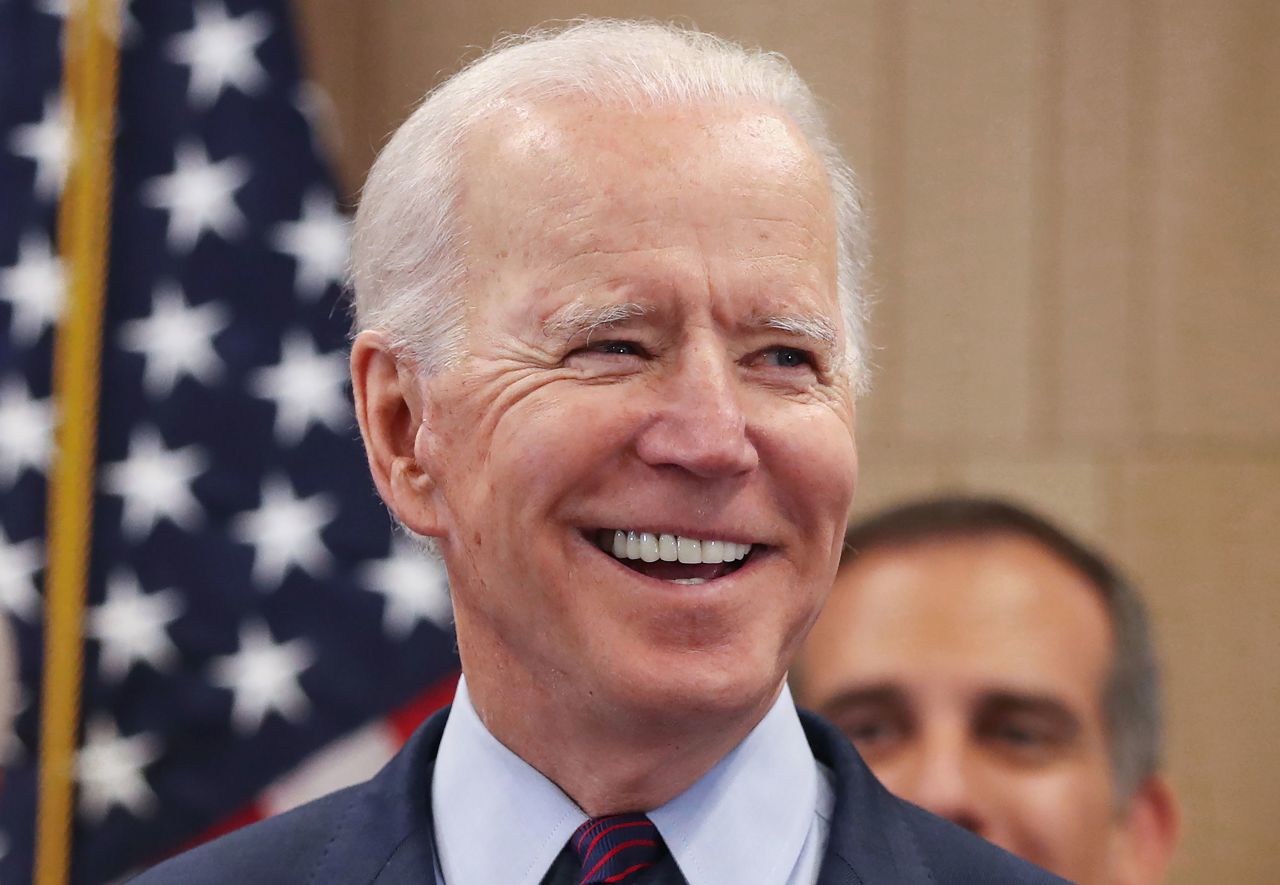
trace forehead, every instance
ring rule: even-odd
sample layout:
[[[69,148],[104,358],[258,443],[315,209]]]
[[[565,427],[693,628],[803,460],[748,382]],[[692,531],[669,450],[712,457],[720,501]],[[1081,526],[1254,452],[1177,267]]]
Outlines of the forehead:
[[[1013,535],[931,542],[871,551],[839,574],[824,620],[842,635],[840,669],[844,680],[897,683],[908,691],[976,700],[985,692],[1006,691],[1049,694],[1095,718],[1101,716],[1101,694],[1112,660],[1112,632],[1104,601],[1088,580],[1036,542]]]
[[[532,106],[520,105],[491,116],[470,135],[464,154],[462,213],[467,227],[467,259],[472,278],[494,273],[539,270],[550,288],[578,280],[590,284],[653,274],[675,277],[730,270],[766,289],[777,289],[779,277],[789,285],[816,290],[831,289],[835,272],[835,215],[822,165],[791,121],[772,108],[747,105],[676,106],[634,110],[566,100]]]
[[[714,184],[773,186],[784,195],[800,185],[809,200],[824,196],[827,189],[821,163],[792,121],[779,109],[754,103],[677,104],[640,108],[616,107],[576,97],[531,104],[510,103],[488,114],[467,136],[464,146],[464,178],[474,190],[468,193],[467,208],[482,211],[487,198],[497,198],[499,209],[523,195],[554,196],[554,206],[572,201],[601,185],[611,190],[599,196],[615,196],[631,181],[665,179],[670,186],[661,190],[667,194],[709,179]]]

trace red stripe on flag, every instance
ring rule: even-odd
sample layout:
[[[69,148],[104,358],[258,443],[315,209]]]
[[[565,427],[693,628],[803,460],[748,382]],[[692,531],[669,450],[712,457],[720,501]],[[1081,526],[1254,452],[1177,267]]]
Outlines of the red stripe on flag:
[[[387,718],[387,723],[402,743],[408,739],[421,723],[433,713],[451,702],[455,694],[460,674],[454,673],[443,678],[408,703],[394,711]]]

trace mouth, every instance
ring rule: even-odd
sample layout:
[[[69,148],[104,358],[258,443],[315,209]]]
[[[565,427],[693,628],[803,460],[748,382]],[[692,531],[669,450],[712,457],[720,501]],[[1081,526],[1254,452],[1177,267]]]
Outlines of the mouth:
[[[717,539],[703,539],[674,534],[617,529],[600,529],[584,533],[600,549],[625,567],[651,578],[681,585],[699,585],[727,576],[746,566],[764,545],[735,542]]]

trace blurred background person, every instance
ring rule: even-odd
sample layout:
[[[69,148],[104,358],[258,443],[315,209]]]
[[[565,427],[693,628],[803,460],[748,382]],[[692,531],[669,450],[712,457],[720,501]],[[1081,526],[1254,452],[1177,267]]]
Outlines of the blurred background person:
[[[1161,769],[1161,720],[1158,676],[1145,609],[1134,587],[1105,559],[1036,514],[1002,501],[978,498],[940,498],[906,504],[851,526],[831,597],[808,639],[792,677],[799,702],[831,718],[852,740],[890,790],[1082,885],[1137,885],[1162,881],[1179,833],[1178,805]]]

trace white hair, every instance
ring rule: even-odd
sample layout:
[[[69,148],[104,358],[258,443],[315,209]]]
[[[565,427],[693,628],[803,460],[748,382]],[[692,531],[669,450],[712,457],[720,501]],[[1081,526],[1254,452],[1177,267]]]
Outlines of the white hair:
[[[356,329],[378,329],[390,335],[391,347],[411,358],[425,374],[445,368],[462,356],[465,316],[463,296],[467,278],[459,213],[460,154],[467,135],[501,106],[516,102],[535,104],[569,96],[633,108],[749,102],[775,106],[792,119],[824,165],[833,197],[838,231],[837,282],[847,342],[850,373],[860,392],[866,385],[866,299],[862,290],[866,251],[863,218],[853,173],[833,142],[816,98],[788,62],[778,54],[746,49],[722,38],[669,24],[581,18],[555,29],[540,29],[499,41],[490,51],[427,95],[380,153],[369,174],[356,217],[351,262]]]

